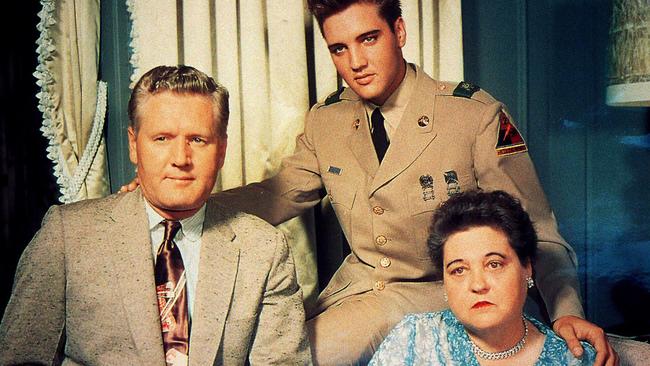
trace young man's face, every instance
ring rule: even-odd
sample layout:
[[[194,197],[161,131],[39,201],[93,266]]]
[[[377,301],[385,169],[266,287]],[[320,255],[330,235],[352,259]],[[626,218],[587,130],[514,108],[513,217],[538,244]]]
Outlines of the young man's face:
[[[226,147],[226,139],[219,136],[213,119],[214,112],[212,98],[208,96],[176,93],[168,91],[146,97],[138,108],[140,121],[137,133],[130,126],[129,131],[129,141],[130,159],[137,167],[137,173],[142,191],[149,204],[162,216],[167,219],[183,219],[196,213],[206,201],[214,185],[218,171],[223,166]]]
[[[350,87],[362,98],[381,106],[397,88],[403,79],[405,72],[405,65],[401,50],[406,40],[406,33],[404,23],[401,17],[396,20],[394,26],[394,33],[390,28],[388,23],[380,16],[378,6],[368,3],[356,3],[344,10],[325,19],[322,24],[323,35],[330,51],[333,62],[338,72]]]

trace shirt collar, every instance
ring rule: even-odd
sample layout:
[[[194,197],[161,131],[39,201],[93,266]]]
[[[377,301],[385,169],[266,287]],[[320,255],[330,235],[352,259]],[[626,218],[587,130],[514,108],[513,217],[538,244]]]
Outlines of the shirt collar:
[[[203,224],[205,216],[206,204],[204,203],[200,209],[193,215],[187,218],[180,220],[181,226],[181,235],[191,241],[196,241],[200,239],[202,234]],[[149,223],[149,228],[150,232],[162,227],[161,221],[166,220],[153,209],[145,198],[145,208]]]
[[[416,73],[412,66],[407,63],[405,76],[404,78],[398,87],[382,106],[378,106],[367,100],[364,104],[369,117],[371,115],[375,108],[379,107],[382,114],[386,122],[395,130],[400,121],[403,113],[410,99],[410,95],[414,89],[416,80]]]

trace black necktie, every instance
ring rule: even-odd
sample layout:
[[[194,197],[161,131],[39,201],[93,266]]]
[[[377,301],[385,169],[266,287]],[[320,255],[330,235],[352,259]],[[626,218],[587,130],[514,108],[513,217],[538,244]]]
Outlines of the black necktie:
[[[389,144],[384,124],[384,118],[381,113],[379,108],[375,108],[371,115],[372,133],[372,139],[379,162],[381,163],[386,152],[388,148]]]
[[[161,327],[164,347],[167,364],[176,364],[175,360],[187,358],[189,347],[189,324],[185,284],[186,280],[184,266],[180,251],[173,239],[182,225],[177,221],[169,221],[165,220],[161,223],[165,226],[164,239],[158,250],[155,268],[155,278],[161,322]]]

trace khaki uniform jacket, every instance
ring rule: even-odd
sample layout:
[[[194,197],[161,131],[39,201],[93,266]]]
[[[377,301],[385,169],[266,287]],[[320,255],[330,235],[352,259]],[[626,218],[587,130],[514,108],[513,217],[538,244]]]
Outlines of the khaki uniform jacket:
[[[62,359],[63,365],[165,365],[154,278],[154,261],[143,198],[139,189],[134,192],[68,205],[52,207],[44,219],[43,226],[27,247],[19,263],[13,292],[0,327],[0,365],[27,363],[52,364]],[[189,365],[242,365],[248,360],[253,364],[311,364],[311,356],[305,330],[302,295],[296,281],[294,263],[283,235],[266,223],[254,217],[230,211],[210,201],[206,210],[202,240],[199,276],[191,325]]]
[[[224,199],[274,224],[295,216],[320,201],[319,190],[325,188],[352,251],[319,297],[316,313],[355,295],[372,291],[401,302],[404,312],[441,310],[435,304],[443,304],[437,281],[441,279],[441,270],[430,262],[426,241],[434,210],[454,192],[480,188],[487,190],[501,189],[519,198],[534,222],[540,236],[535,278],[552,320],[563,315],[583,315],[579,295],[574,252],[559,234],[554,216],[546,199],[529,155],[526,151],[498,156],[496,148],[499,130],[499,117],[505,106],[483,91],[478,91],[470,97],[453,96],[456,85],[435,81],[414,65],[408,65],[416,69],[416,86],[380,166],[374,150],[363,101],[349,88],[312,108],[307,116],[304,133],[298,136],[295,153],[284,160],[281,170],[275,177],[262,182],[222,193]],[[458,182],[447,182],[445,174],[455,173]],[[420,180],[432,178],[432,189]]]

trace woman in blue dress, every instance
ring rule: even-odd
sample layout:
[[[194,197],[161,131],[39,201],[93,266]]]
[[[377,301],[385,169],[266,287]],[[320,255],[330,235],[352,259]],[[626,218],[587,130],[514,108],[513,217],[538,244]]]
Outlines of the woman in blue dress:
[[[582,358],[575,358],[569,350],[566,343],[544,324],[522,313],[528,289],[534,285],[532,274],[537,238],[533,225],[518,201],[503,191],[488,192],[472,191],[456,195],[441,206],[435,214],[428,243],[432,260],[442,268],[444,287],[450,310],[438,312],[407,315],[387,336],[371,360],[371,365],[593,365],[596,354],[589,344],[583,342],[584,352]]]

